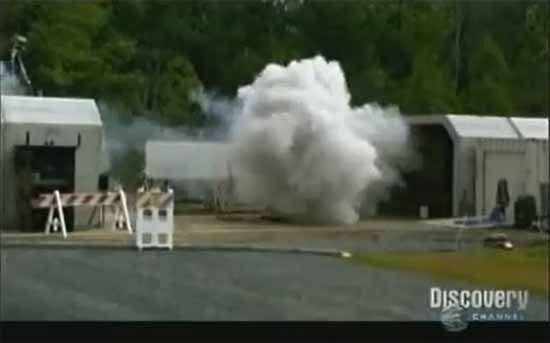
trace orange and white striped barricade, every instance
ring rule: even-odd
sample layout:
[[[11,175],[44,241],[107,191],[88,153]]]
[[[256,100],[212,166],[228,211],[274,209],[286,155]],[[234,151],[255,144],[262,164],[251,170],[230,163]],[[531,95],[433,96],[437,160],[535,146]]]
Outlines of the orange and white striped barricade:
[[[63,210],[62,198],[59,191],[55,190],[52,194],[41,194],[39,198],[31,200],[31,204],[33,208],[49,208],[49,211],[45,228],[45,234],[50,234],[50,228],[53,227],[53,231],[56,232],[59,230],[59,222],[61,225],[61,230],[63,238],[67,238],[67,232],[66,228],[64,215]],[[57,209],[57,216],[58,217],[54,218],[54,213]]]
[[[44,234],[49,234],[51,226],[56,233],[59,221],[61,225],[61,229],[64,238],[68,238],[63,210],[64,207],[105,207],[110,206],[115,208],[115,219],[113,223],[113,229],[117,228],[118,222],[123,221],[121,226],[125,226],[129,233],[133,233],[130,221],[125,192],[121,189],[117,192],[93,193],[65,193],[61,194],[56,190],[50,194],[40,194],[39,198],[33,199],[31,203],[33,208],[49,208],[49,212]],[[58,219],[54,217],[54,212],[57,210]]]
[[[174,192],[169,188],[167,192],[155,191],[149,191],[141,192],[137,194],[136,208],[137,212],[136,221],[136,247],[140,250],[151,247],[164,248],[172,249],[173,245],[174,218],[173,214],[174,210]]]

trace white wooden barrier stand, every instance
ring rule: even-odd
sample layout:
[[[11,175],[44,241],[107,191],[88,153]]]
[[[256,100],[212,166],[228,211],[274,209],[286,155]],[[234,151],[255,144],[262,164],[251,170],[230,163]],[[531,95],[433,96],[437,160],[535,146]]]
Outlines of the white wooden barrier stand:
[[[119,197],[120,205],[115,207],[115,215],[112,229],[115,230],[126,226],[129,233],[132,234],[132,229],[130,221],[128,208],[127,205],[127,200],[124,192],[121,187],[117,192]]]
[[[155,191],[149,191],[138,193],[136,205],[137,206],[136,229],[136,245],[139,250],[152,247],[173,249],[173,243],[174,219],[173,215],[174,209],[174,194],[171,188],[167,192]]]
[[[63,207],[103,207],[110,206],[115,208],[115,219],[113,223],[113,229],[125,226],[130,234],[133,232],[130,221],[126,198],[124,191],[120,188],[117,192],[97,193],[67,193],[61,194],[56,190],[51,194],[41,194],[38,199],[33,199],[31,203],[33,208],[49,208],[49,212],[45,230],[45,234],[49,234],[53,226],[53,231],[57,233],[59,224],[64,238],[67,238],[67,233],[65,219],[63,211]],[[57,210],[57,218],[53,216]]]
[[[56,189],[52,195],[54,204],[49,206],[49,211],[47,220],[46,224],[45,233],[48,234],[50,233],[50,227],[54,226],[53,227],[53,231],[57,233],[59,222],[61,223],[61,230],[64,238],[67,238],[67,233],[61,199],[60,194]],[[54,213],[56,209],[58,217],[54,219]]]

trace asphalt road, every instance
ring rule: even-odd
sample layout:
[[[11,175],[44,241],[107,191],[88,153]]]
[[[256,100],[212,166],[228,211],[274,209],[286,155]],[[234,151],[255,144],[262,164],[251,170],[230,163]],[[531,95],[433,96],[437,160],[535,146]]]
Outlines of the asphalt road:
[[[1,251],[1,297],[0,312],[2,320],[439,320],[440,312],[429,309],[429,291],[431,287],[472,287],[461,283],[435,281],[415,274],[370,268],[332,257],[296,254],[219,252],[146,251],[142,252],[118,250],[9,248]],[[525,319],[536,320],[548,320],[548,300],[531,296]]]

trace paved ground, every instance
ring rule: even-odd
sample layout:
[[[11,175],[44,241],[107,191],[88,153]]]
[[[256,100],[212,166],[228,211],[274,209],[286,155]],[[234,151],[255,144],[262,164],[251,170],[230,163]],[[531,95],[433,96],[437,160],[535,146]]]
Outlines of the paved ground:
[[[69,248],[73,244],[127,247],[134,245],[134,237],[123,231],[114,232],[108,228],[73,232],[66,241],[58,235],[1,233],[1,319],[55,319],[68,320],[89,319],[112,320],[437,320],[439,314],[428,309],[429,287],[438,286],[453,288],[470,286],[462,283],[442,282],[414,274],[359,266],[338,258],[298,254],[253,253],[249,252],[149,251],[140,253],[127,249],[83,249]],[[176,216],[175,245],[232,245],[286,248],[330,249],[355,251],[417,251],[450,250],[456,248],[455,230],[430,226],[418,221],[379,219],[364,221],[350,227],[293,225],[259,220],[257,216],[229,216],[221,219],[211,215]],[[547,320],[547,299],[530,299],[528,319]],[[476,230],[464,233],[462,249],[478,248],[490,230]],[[547,239],[547,235],[507,229],[507,233],[517,246],[533,240]],[[38,248],[45,243],[65,244],[68,248]]]
[[[8,320],[328,320],[438,320],[438,314],[428,309],[429,287],[470,287],[462,283],[442,282],[407,273],[370,268],[353,264],[346,260],[329,257],[290,254],[157,251],[147,251],[139,254],[129,250],[6,248],[1,252],[1,318]],[[547,300],[531,298],[526,319],[548,321]]]

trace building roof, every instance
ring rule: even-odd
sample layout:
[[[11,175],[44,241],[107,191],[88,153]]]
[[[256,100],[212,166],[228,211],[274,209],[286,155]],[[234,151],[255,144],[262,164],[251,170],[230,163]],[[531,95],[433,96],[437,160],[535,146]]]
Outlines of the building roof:
[[[156,179],[189,180],[219,180],[227,178],[229,175],[228,165],[230,150],[230,145],[226,143],[203,142],[159,141],[150,140],[146,144],[145,155],[146,165],[146,176]]]
[[[460,137],[471,138],[486,138],[509,139],[518,138],[518,134],[514,128],[510,123],[507,117],[482,116],[466,115],[446,115],[448,121],[449,121]]]
[[[433,115],[415,116],[407,117],[408,123],[421,125],[432,124],[440,124],[445,126],[451,135],[457,138],[511,139],[539,139],[548,140],[548,119],[542,118],[506,117],[447,114],[445,115]]]
[[[531,118],[515,117],[510,119],[519,131],[522,137],[526,139],[532,139],[549,140],[549,123],[548,118]]]
[[[33,124],[76,125],[97,126],[102,126],[100,114],[95,102],[93,99],[59,98],[49,97],[15,96],[1,95],[1,101],[2,113],[6,123],[13,123],[22,124],[26,123]]]

